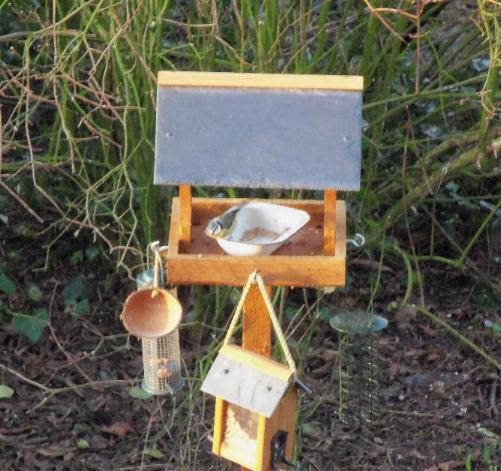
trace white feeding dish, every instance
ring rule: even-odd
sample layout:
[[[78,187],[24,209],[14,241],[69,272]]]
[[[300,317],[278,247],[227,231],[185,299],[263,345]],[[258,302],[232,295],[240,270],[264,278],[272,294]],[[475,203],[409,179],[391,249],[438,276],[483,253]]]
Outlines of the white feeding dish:
[[[217,238],[218,243],[227,254],[238,256],[245,256],[268,255],[272,253],[285,243],[311,219],[307,212],[285,206],[261,202],[249,202],[242,207],[235,216],[234,227],[230,234],[225,238]]]

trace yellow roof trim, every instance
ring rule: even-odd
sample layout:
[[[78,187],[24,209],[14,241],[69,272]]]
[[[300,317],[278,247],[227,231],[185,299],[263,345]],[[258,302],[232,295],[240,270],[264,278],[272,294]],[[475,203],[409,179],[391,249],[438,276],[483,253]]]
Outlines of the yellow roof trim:
[[[317,75],[295,74],[272,74],[250,73],[212,72],[197,72],[159,71],[158,76],[158,86],[167,87],[190,87],[213,88],[241,88],[264,89],[282,89],[346,91],[359,92],[363,90],[363,77],[352,75]]]

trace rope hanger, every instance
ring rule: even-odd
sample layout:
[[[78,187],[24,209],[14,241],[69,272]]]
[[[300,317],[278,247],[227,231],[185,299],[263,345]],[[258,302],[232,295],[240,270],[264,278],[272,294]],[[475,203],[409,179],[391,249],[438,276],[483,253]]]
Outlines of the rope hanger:
[[[257,284],[271,320],[273,328],[275,332],[290,369],[293,375],[296,376],[296,366],[294,360],[287,344],[286,339],[274,310],[273,306],[267,292],[262,276],[257,271],[253,271],[249,276],[234,314],[231,321],[230,325],[222,345],[229,344],[237,325],[239,319],[243,310],[244,303],[252,286]]]

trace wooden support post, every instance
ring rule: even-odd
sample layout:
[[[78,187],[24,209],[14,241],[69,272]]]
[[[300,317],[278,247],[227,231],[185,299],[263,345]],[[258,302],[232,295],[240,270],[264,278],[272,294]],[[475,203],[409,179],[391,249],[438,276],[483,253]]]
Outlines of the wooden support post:
[[[251,287],[244,304],[243,313],[243,324],[242,347],[246,349],[267,357],[271,357],[272,345],[272,323],[257,283]],[[271,287],[267,287],[268,294],[271,298],[272,291]],[[261,416],[259,420],[264,421],[271,420]],[[243,466],[240,471],[252,471]],[[265,427],[262,423],[260,428]]]
[[[181,244],[185,247],[189,246],[191,239],[192,210],[191,191],[191,185],[180,185],[179,188],[180,212],[179,239]]]
[[[336,190],[325,190],[324,195],[324,255],[328,256],[335,255],[336,229]]]
[[[247,350],[257,353],[266,357],[271,357],[272,331],[272,324],[259,288],[257,283],[251,287],[244,304],[243,315],[243,324],[242,347]],[[271,297],[271,288],[267,286],[268,295]]]

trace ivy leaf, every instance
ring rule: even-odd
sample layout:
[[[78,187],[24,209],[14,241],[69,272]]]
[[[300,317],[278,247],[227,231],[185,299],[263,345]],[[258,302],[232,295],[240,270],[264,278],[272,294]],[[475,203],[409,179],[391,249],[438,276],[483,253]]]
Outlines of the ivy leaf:
[[[72,300],[80,299],[85,298],[90,298],[92,294],[93,290],[93,284],[90,280],[86,278],[81,275],[78,275],[69,282],[65,287],[62,292],[65,302]]]
[[[327,322],[329,322],[332,317],[333,317],[333,313],[332,310],[326,307],[321,307],[318,312],[318,314],[319,318]]]
[[[38,342],[40,339],[44,329],[48,324],[48,313],[45,308],[35,309],[32,315],[28,315],[23,313],[14,313],[13,323],[12,327],[15,332],[25,335],[28,339],[34,343]]]
[[[99,256],[99,250],[96,246],[92,246],[85,249],[85,254],[88,260],[93,260],[98,254]]]
[[[153,396],[151,394],[144,390],[139,386],[135,386],[137,387],[130,388],[129,391],[129,395],[134,398],[137,399],[147,399]]]
[[[161,459],[165,458],[165,456],[163,452],[156,448],[148,448],[145,453],[152,458],[157,459]]]
[[[43,294],[39,287],[35,284],[34,285],[33,283],[28,285],[27,291],[27,295],[30,300],[34,302],[38,302],[39,301],[43,298]]]
[[[15,390],[10,387],[6,385],[1,384],[0,387],[0,399],[7,399],[12,397],[15,391]]]
[[[86,450],[90,448],[90,445],[88,441],[84,439],[79,439],[77,442],[77,449],[80,450]]]
[[[70,260],[71,264],[76,265],[82,261],[83,259],[83,254],[82,250],[77,250],[79,251],[74,252],[70,258]]]
[[[65,304],[65,312],[69,312],[72,316],[79,317],[90,313],[90,305],[88,299],[85,298],[79,301],[72,299],[68,300]]]
[[[0,271],[0,291],[4,292],[7,296],[9,296],[15,293],[17,289],[15,284],[14,283],[4,272]]]

